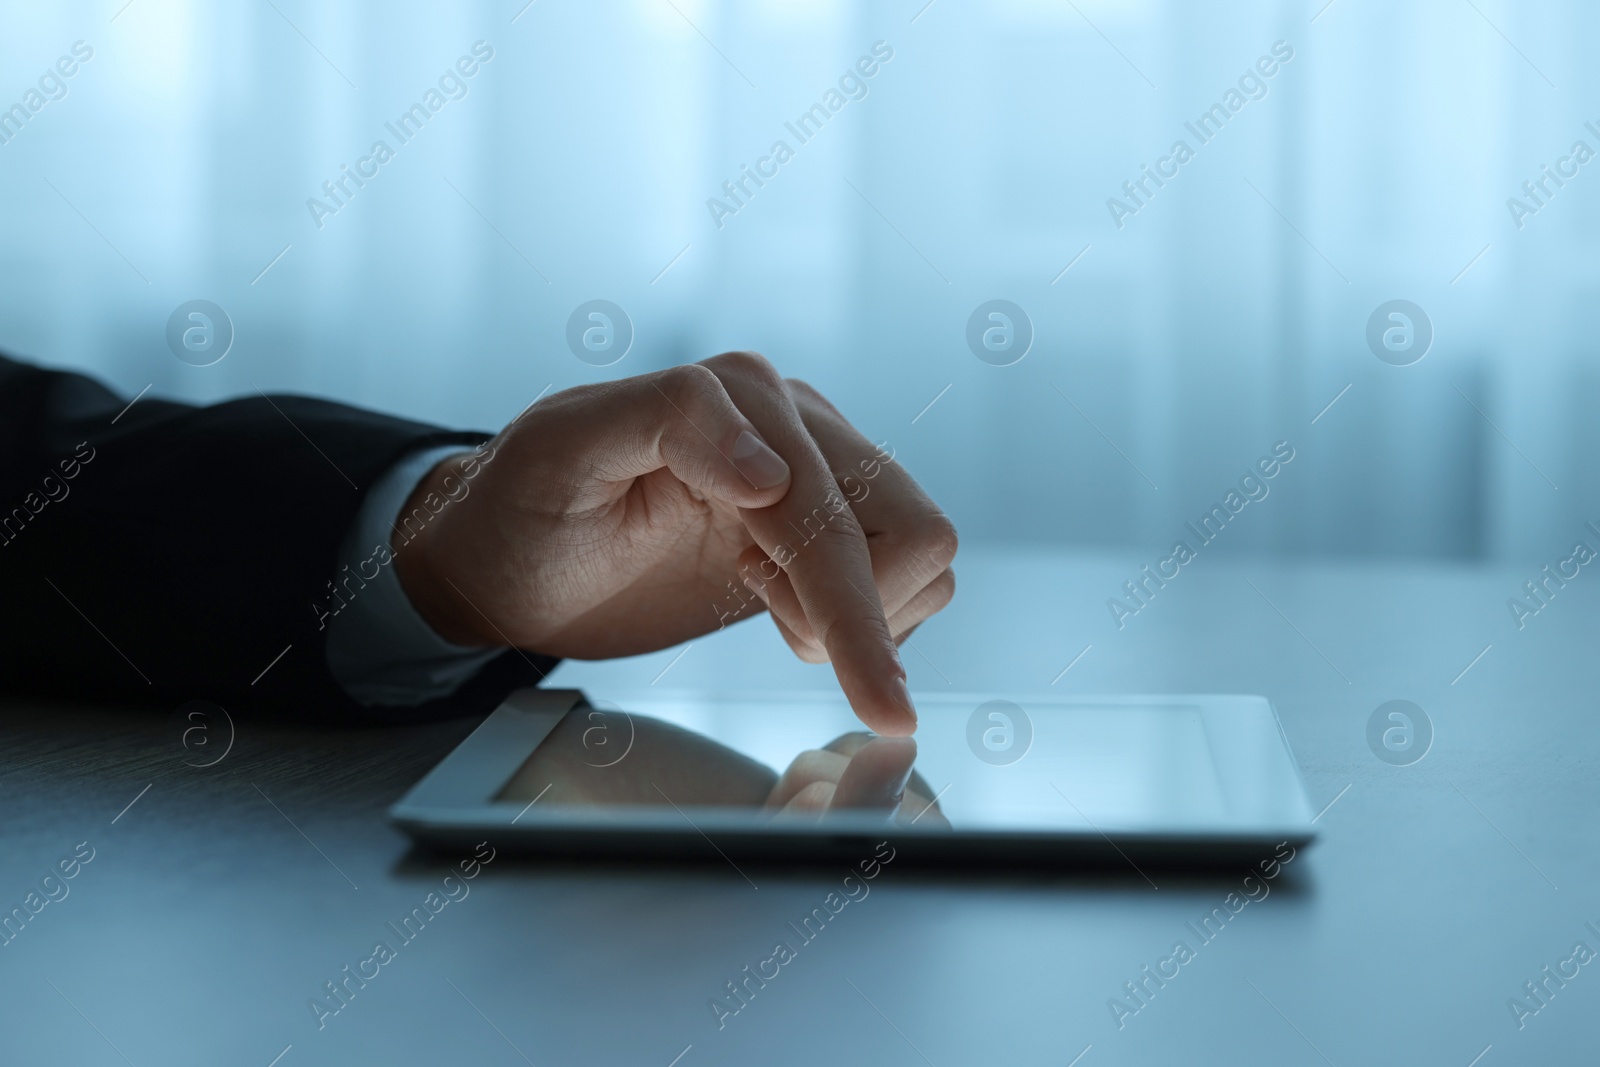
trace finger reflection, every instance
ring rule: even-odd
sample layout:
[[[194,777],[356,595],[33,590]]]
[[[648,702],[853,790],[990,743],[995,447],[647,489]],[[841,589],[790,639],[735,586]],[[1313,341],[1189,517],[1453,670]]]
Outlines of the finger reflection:
[[[652,717],[583,705],[570,711],[545,738],[499,796],[501,800],[525,802],[539,796],[543,810],[554,807],[604,808],[671,804],[685,808],[748,809],[762,817],[816,821],[847,813],[857,821],[865,814],[887,822],[949,828],[934,793],[914,770],[919,748],[911,737],[881,737],[860,730],[842,735],[817,748],[802,750],[781,772],[699,732]],[[596,730],[620,725],[626,746],[607,741],[605,759],[596,759]]]

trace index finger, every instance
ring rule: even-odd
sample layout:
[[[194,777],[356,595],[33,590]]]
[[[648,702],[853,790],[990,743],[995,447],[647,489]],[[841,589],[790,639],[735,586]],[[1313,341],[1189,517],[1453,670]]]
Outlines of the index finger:
[[[917,743],[910,737],[875,737],[865,743],[850,759],[836,783],[830,809],[870,809],[892,814],[899,810],[910,778],[917,753]]]
[[[788,578],[806,616],[835,669],[842,688],[855,713],[868,727],[883,735],[910,735],[916,728],[916,713],[906,686],[906,677],[876,588],[869,549],[861,524],[839,491],[827,460],[801,419],[786,383],[764,358],[750,353],[728,353],[705,361],[767,444],[788,463],[793,477],[785,497],[769,507],[739,510],[750,535]]]
[[[823,747],[822,751],[852,758],[865,747],[878,739],[871,733],[863,731],[854,731],[840,736]],[[907,786],[909,791],[919,793],[926,798],[934,797],[935,793],[921,774],[913,767]]]

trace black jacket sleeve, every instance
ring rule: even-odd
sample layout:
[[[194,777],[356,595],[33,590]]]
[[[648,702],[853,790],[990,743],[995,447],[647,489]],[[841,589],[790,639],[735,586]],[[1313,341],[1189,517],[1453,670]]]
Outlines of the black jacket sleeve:
[[[487,710],[513,688],[536,683],[556,661],[513,651],[498,657],[451,698],[413,708],[365,709],[346,694],[329,672],[316,604],[325,603],[339,550],[369,487],[400,458],[415,449],[444,444],[478,445],[488,435],[453,432],[311,398],[258,395],[200,408],[143,396],[132,403],[84,376],[34,367],[0,357],[0,689],[57,697],[180,703],[194,698],[293,717],[411,719]]]

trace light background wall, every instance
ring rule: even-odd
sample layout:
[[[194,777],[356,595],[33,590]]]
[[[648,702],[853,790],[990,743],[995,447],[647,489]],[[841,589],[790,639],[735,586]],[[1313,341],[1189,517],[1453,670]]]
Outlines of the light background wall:
[[[1600,9],[1572,0],[1525,6],[1494,0],[1197,3],[1185,0],[613,0],[503,0],[434,4],[112,0],[98,5],[0,3],[0,108],[16,102],[79,39],[95,56],[0,151],[0,349],[42,362],[91,370],[124,390],[205,401],[260,389],[308,392],[448,424],[496,428],[540,392],[751,347],[820,387],[875,440],[886,440],[955,517],[968,543],[1164,549],[1280,439],[1297,457],[1219,541],[1218,550],[1550,562],[1599,514],[1594,342],[1600,161],[1586,166],[1519,230],[1505,202],[1580,139],[1600,151],[1600,82],[1591,59]],[[225,307],[238,334],[228,358],[206,369],[181,364],[165,346],[167,316],[193,297]],[[628,357],[604,369],[577,360],[563,340],[568,314],[592,297],[621,304],[637,331]],[[1009,368],[981,363],[963,339],[969,313],[996,296],[1023,306],[1037,331],[1031,352]],[[1421,304],[1437,335],[1425,359],[1403,369],[1378,361],[1364,341],[1368,314],[1393,297]],[[403,147],[384,129],[480,39],[495,57]],[[1295,55],[1208,145],[1184,129],[1279,40]],[[895,56],[804,146],[784,129],[880,39]],[[1183,137],[1196,157],[1119,230],[1105,202]],[[382,137],[396,157],[319,229],[305,202]],[[796,157],[719,229],[705,202],[782,137]]]

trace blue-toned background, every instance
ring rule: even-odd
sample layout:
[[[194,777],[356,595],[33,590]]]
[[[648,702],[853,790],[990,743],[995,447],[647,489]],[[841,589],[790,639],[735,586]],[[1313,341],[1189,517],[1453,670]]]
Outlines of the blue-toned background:
[[[1600,151],[1600,82],[1591,59],[1600,10],[1574,0],[1523,7],[1507,1],[1195,3],[1184,0],[833,0],[553,0],[428,4],[116,0],[89,5],[0,4],[0,108],[23,105],[0,130],[0,349],[101,374],[121,389],[204,401],[260,389],[310,392],[444,423],[496,428],[548,386],[560,388],[750,346],[820,387],[873,438],[887,441],[954,516],[967,542],[1164,549],[1280,439],[1297,457],[1219,541],[1219,549],[1550,562],[1596,517],[1595,333],[1600,164],[1583,165],[1518,226],[1506,203],[1581,140]],[[220,364],[195,369],[169,352],[164,331],[174,307],[199,297],[227,309],[237,340]],[[1020,304],[1037,333],[1027,357],[1007,368],[980,362],[964,340],[968,314],[992,297]],[[578,360],[564,340],[569,313],[595,297],[624,307],[637,334],[628,356],[605,369]],[[1365,341],[1368,315],[1395,297],[1421,305],[1436,333],[1425,359],[1403,368],[1379,361]],[[787,128],[880,41],[894,54],[804,145]],[[1279,42],[1293,54],[1205,145],[1186,129]],[[480,41],[492,54],[408,143],[386,129]],[[1195,155],[1119,229],[1106,203],[1181,138]],[[782,138],[795,154],[719,228],[706,202]],[[319,227],[306,203],[382,139],[394,156]],[[46,75],[80,40],[94,55],[60,82]]]

